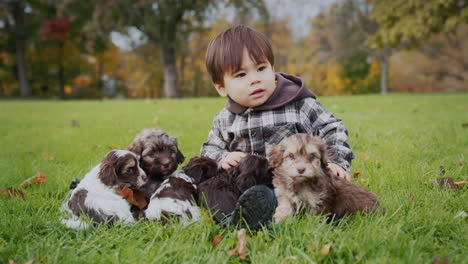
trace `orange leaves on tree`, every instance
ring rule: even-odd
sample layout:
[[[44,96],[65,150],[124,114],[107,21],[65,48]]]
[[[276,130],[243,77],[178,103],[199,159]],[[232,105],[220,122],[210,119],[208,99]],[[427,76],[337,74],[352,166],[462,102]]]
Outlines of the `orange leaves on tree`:
[[[144,196],[140,191],[131,189],[127,186],[122,187],[124,188],[115,188],[116,192],[118,193],[131,204],[136,206],[141,209],[145,208],[146,207],[148,203]]]
[[[32,184],[41,184],[47,181],[47,176],[41,172],[37,172],[33,177],[29,178],[22,182],[20,186],[24,188],[28,187]]]
[[[248,253],[247,244],[247,237],[246,230],[247,229],[243,228],[238,231],[238,242],[235,249],[229,250],[225,252],[230,256],[239,256],[241,260],[246,260],[247,258]]]

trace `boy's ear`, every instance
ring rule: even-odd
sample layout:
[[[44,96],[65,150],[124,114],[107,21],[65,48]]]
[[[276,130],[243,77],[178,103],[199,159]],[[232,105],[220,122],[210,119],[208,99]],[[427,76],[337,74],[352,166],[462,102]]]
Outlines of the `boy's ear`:
[[[219,84],[213,83],[213,84],[215,88],[219,94],[219,95],[223,97],[227,97],[227,93],[225,87]]]

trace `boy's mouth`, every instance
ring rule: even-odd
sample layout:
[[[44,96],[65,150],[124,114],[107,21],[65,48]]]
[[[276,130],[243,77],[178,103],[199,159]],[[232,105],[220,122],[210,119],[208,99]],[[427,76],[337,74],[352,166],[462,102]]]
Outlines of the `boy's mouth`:
[[[265,94],[265,90],[263,89],[257,89],[253,91],[249,96],[254,97],[252,98],[257,98],[261,97]]]

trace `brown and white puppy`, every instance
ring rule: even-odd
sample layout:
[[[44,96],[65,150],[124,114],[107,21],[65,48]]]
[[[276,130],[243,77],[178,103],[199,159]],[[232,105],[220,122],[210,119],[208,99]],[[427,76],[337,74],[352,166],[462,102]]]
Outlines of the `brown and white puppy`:
[[[234,211],[237,201],[242,193],[255,185],[263,184],[268,186],[272,186],[272,179],[273,173],[269,166],[266,158],[255,155],[248,155],[240,161],[238,166],[229,169],[220,171],[215,175],[198,185],[198,203],[203,207],[209,210],[212,214],[215,220],[219,222],[225,215]],[[212,168],[208,171],[212,171],[217,168],[217,162],[213,161],[208,165]],[[190,175],[191,172],[186,173]],[[206,159],[206,157],[201,157]]]
[[[125,150],[113,150],[106,154],[102,161],[89,172],[85,176],[71,193],[70,198],[62,205],[62,211],[66,214],[62,219],[62,223],[69,228],[78,229],[83,229],[89,226],[86,222],[82,221],[81,216],[85,215],[93,221],[97,223],[108,222],[112,223],[119,220],[128,223],[135,221],[131,211],[131,204],[116,192],[115,188],[121,188],[125,186],[132,188],[137,188],[142,186],[147,182],[148,178],[145,173],[139,166],[139,161],[137,156],[132,152]]]
[[[201,215],[200,210],[194,202],[197,194],[197,188],[193,179],[181,171],[177,171],[172,174],[164,181],[152,196],[145,212],[145,217],[150,220],[161,221],[165,223],[169,223],[169,218],[176,219],[185,224],[189,224],[199,220]]]
[[[274,217],[275,222],[278,223],[285,218],[299,212],[299,210],[304,209],[313,214],[329,214],[329,220],[341,218],[346,215],[358,212],[370,212],[378,207],[378,198],[375,194],[364,189],[342,178],[330,174],[328,168],[327,150],[325,141],[317,137],[301,133],[296,134],[284,139],[276,146],[272,148],[268,155],[268,159],[271,165],[274,169],[273,183],[278,201],[278,206],[275,212]]]
[[[176,138],[167,134],[166,132],[160,129],[149,128],[147,129],[143,129],[142,132],[137,135],[133,141],[127,148],[127,149],[140,156],[140,165],[149,178],[149,181],[140,189],[148,200],[163,181],[177,169],[177,166],[183,162],[185,158],[179,149]]]
[[[177,171],[170,175],[160,186],[153,195],[145,212],[145,218],[152,220],[161,221],[168,224],[168,218],[176,219],[186,224],[200,220],[200,211],[195,202],[198,196],[197,185],[215,175],[217,171],[217,165],[215,161],[205,157],[196,157],[191,159],[188,164],[184,166],[182,171]]]

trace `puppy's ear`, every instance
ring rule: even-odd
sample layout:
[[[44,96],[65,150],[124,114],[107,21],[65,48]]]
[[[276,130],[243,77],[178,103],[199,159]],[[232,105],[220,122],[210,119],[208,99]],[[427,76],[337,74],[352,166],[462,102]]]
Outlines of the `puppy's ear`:
[[[178,147],[177,146],[176,160],[178,164],[180,164],[184,162],[185,158],[184,156]]]
[[[326,142],[322,140],[318,145],[318,148],[320,152],[321,158],[321,165],[323,169],[327,170],[328,166],[328,153],[327,146]]]
[[[115,169],[117,157],[115,154],[115,151],[111,151],[105,156],[101,162],[100,170],[98,176],[102,183],[108,186],[112,186],[116,184],[117,182],[117,175]]]
[[[132,142],[126,149],[134,153],[139,157],[141,157],[143,150],[143,143],[139,140]]]
[[[283,146],[282,145],[278,145],[272,148],[271,148],[267,156],[268,161],[271,167],[274,168],[281,166],[283,159],[283,155],[285,150]]]

